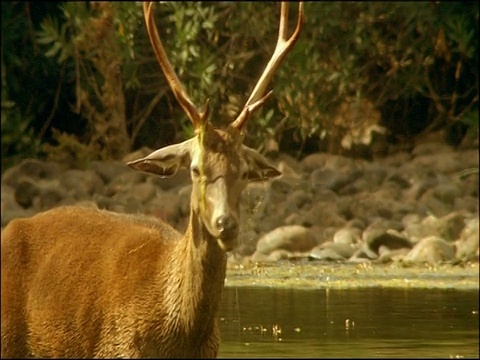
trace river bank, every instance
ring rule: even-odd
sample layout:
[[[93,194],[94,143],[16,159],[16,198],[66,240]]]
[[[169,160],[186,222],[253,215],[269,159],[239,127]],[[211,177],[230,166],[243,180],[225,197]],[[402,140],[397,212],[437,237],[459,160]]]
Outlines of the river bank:
[[[433,266],[428,264],[421,264],[409,265],[396,263],[384,264],[374,264],[366,262],[356,264],[348,263],[337,263],[302,261],[298,262],[292,261],[285,261],[274,263],[246,263],[240,264],[234,261],[228,261],[227,274],[225,286],[230,287],[266,287],[275,288],[318,289],[393,288],[416,289],[440,289],[473,290],[479,290],[479,262],[470,262],[459,265],[447,264],[441,264]]]
[[[229,268],[226,284],[278,286],[321,287],[392,286],[478,288],[479,236],[478,201],[479,197],[478,148],[458,150],[442,143],[426,143],[417,146],[410,152],[400,152],[370,161],[323,153],[312,153],[299,161],[281,153],[271,160],[284,175],[269,181],[249,184],[244,191],[240,207],[241,230],[236,249],[229,254]],[[3,229],[13,218],[27,217],[54,207],[66,205],[88,206],[117,212],[146,214],[166,221],[182,233],[185,229],[189,215],[191,186],[189,172],[183,169],[173,177],[164,179],[128,168],[125,162],[148,154],[152,149],[143,149],[129,155],[122,162],[108,161],[94,161],[81,170],[68,164],[28,159],[2,173],[1,200],[1,224]]]

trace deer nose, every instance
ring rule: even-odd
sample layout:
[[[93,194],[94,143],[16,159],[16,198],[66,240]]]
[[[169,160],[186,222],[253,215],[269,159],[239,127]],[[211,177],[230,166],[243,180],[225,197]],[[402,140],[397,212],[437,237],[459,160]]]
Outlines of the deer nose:
[[[216,225],[217,229],[220,233],[220,237],[223,238],[229,238],[236,237],[238,233],[238,224],[235,218],[231,215],[223,215],[219,217],[218,217],[216,221]]]

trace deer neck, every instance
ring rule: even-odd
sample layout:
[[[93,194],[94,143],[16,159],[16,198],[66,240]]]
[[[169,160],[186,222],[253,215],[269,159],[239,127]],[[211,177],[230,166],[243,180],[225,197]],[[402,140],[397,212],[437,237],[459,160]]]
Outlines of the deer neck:
[[[176,244],[169,263],[170,267],[167,282],[169,289],[165,292],[168,305],[167,308],[171,310],[172,321],[179,326],[187,333],[191,331],[195,332],[202,327],[212,326],[211,322],[217,312],[223,289],[226,271],[226,254],[219,246],[216,239],[212,237],[205,227],[198,214],[195,210],[191,210],[189,224],[182,240]]]

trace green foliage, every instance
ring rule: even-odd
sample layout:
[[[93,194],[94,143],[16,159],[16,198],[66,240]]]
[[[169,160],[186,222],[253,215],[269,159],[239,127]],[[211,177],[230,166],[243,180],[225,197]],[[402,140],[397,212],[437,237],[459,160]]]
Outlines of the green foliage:
[[[98,157],[103,158],[120,158],[125,155],[131,144],[126,132],[125,109],[122,80],[118,76],[118,71],[125,60],[131,63],[134,58],[132,36],[126,36],[123,27],[124,22],[129,25],[133,24],[136,18],[135,4],[128,5],[122,4],[121,16],[117,16],[117,6],[106,3],[67,2],[60,6],[65,20],[60,25],[54,18],[48,17],[41,22],[41,30],[37,32],[37,43],[46,46],[45,56],[57,58],[58,63],[72,69],[75,75],[75,90],[76,102],[74,111],[87,120],[88,130],[81,140],[90,147],[99,149]],[[130,72],[127,87],[135,86],[135,80]],[[123,51],[119,50],[121,45]]]
[[[469,131],[467,132],[466,136],[468,136],[471,140],[478,139],[479,135],[479,112],[478,105],[477,105],[467,112],[461,117],[460,116],[460,121],[467,127]]]
[[[169,55],[171,60],[175,65],[179,77],[186,78],[187,82],[186,89],[192,98],[199,106],[203,106],[206,100],[215,90],[217,86],[214,82],[213,77],[217,68],[214,59],[214,53],[207,47],[202,47],[202,41],[201,36],[205,37],[207,41],[211,42],[217,19],[213,6],[203,5],[199,2],[189,2],[185,3],[175,2],[167,2],[168,6],[171,7],[172,12],[167,18],[167,22],[173,25],[173,31],[168,34]],[[185,76],[187,72],[189,76]]]
[[[474,136],[478,136],[478,2],[305,2],[305,26],[296,45],[280,67],[270,86],[275,94],[248,123],[247,144],[265,150],[265,141],[283,143],[281,150],[298,152],[307,141],[313,142],[317,148],[335,133],[340,137],[364,125],[334,120],[341,106],[367,101],[381,113],[382,123],[394,137],[409,140],[422,133],[443,129],[460,122]],[[94,63],[101,46],[89,46],[89,24],[97,20],[96,5],[92,3],[66,2],[59,5],[43,4],[44,13],[27,10],[35,3],[2,3],[2,166],[8,157],[41,156],[41,147],[56,122],[73,123],[76,137],[51,136],[48,140],[85,142],[88,130],[74,115],[86,118],[90,115],[78,103],[83,93],[94,106],[94,96],[102,88],[104,75]],[[223,127],[238,115],[273,52],[278,32],[279,4],[274,2],[160,2],[155,4],[155,16],[159,32],[170,60],[188,93],[199,109],[210,99],[212,124]],[[115,93],[126,98],[126,120],[132,143],[156,147],[193,135],[191,124],[174,98],[154,55],[145,29],[141,2],[116,2],[115,6],[114,37],[120,55],[122,88]],[[290,3],[291,32],[297,15],[297,3]]]
[[[89,61],[96,55],[97,49],[91,49],[81,45],[88,40],[89,32],[87,28],[92,25],[88,20],[92,18],[95,13],[95,9],[85,2],[64,2],[60,7],[63,14],[64,21],[59,22],[58,18],[51,16],[46,16],[40,24],[40,30],[36,32],[36,41],[45,48],[44,56],[47,57],[55,58],[58,64],[70,61],[69,65],[72,67],[79,65],[74,62]],[[115,40],[117,41],[122,52],[123,64],[126,64],[123,69],[124,81],[127,89],[139,87],[139,84],[136,76],[135,51],[134,53],[135,40],[134,36],[135,32],[130,30],[136,27],[141,15],[141,4],[133,2],[121,2],[116,5],[118,17],[115,18],[116,36]],[[78,53],[83,51],[87,53],[82,54]]]
[[[27,157],[36,157],[41,151],[41,142],[36,136],[31,126],[33,120],[32,115],[23,115],[18,105],[9,99],[8,90],[4,80],[3,67],[2,68],[2,84],[1,119],[2,139],[1,143],[2,159],[2,170],[9,167]]]
[[[41,80],[33,75],[44,73],[44,63],[32,61],[35,57],[30,48],[31,40],[30,32],[24,30],[29,28],[28,23],[24,17],[18,16],[18,12],[24,11],[22,2],[17,4],[2,2],[2,15],[1,70],[2,85],[1,96],[1,131],[2,171],[26,157],[37,157],[41,152],[41,139],[39,139],[33,126],[36,115],[45,108],[45,103],[37,104],[36,99],[45,100],[45,93],[39,91]],[[26,81],[28,86],[24,92]]]
[[[216,27],[217,17],[214,6],[197,2],[166,2],[155,6],[157,22],[160,29],[160,35],[165,44],[169,58],[177,73],[184,83],[187,92],[200,110],[208,98],[214,97],[220,83],[213,81],[217,67],[215,60],[215,49],[212,44]],[[181,125],[185,137],[194,133],[189,122],[184,116]],[[157,72],[159,76],[163,78],[162,74]]]
[[[125,89],[126,90],[137,90],[141,85],[138,78],[138,61],[135,49],[137,39],[136,36],[137,32],[135,29],[143,22],[142,5],[140,2],[118,2],[116,4],[118,17],[115,20],[115,25],[117,30],[115,34],[121,54],[122,60],[122,77]]]
[[[78,169],[87,169],[89,164],[94,160],[98,160],[102,159],[101,152],[102,150],[97,147],[96,149],[94,144],[83,144],[76,136],[53,129],[53,137],[56,141],[56,145],[45,144],[44,149],[47,154],[47,158],[49,161],[61,163],[65,164],[69,164],[70,167]]]
[[[44,54],[44,56],[56,58],[57,63],[61,64],[75,55],[75,45],[72,39],[76,34],[66,30],[76,31],[77,29],[90,15],[87,9],[86,3],[79,3],[73,2],[71,3],[66,3],[62,9],[66,22],[60,24],[56,18],[46,17],[40,25],[41,29],[36,33],[37,37],[37,43],[43,45],[47,45],[50,47]]]
[[[413,138],[420,131],[428,131],[460,120],[468,108],[478,103],[478,6],[455,3],[369,3],[314,2],[305,4],[306,23],[299,40],[280,68],[271,85],[275,95],[250,122],[247,140],[251,145],[261,147],[265,137],[273,134],[278,141],[285,134],[291,133],[292,148],[296,148],[310,137],[321,143],[327,134],[344,134],[363,124],[341,124],[332,120],[342,104],[365,99],[381,112],[383,122],[394,135]],[[278,30],[279,6],[273,3],[170,3],[157,5],[157,19],[164,19],[159,26],[170,58],[185,86],[196,104],[202,105],[207,97],[211,98],[214,111],[212,121],[218,125],[224,125],[236,117],[272,53]],[[418,104],[425,98],[427,105],[422,118],[418,120]],[[172,119],[182,117],[174,100],[170,105],[174,110]],[[290,17],[293,23],[297,12],[296,6],[291,4]],[[204,18],[209,19],[213,26],[201,26]],[[180,130],[189,128],[184,116]]]
[[[466,5],[459,3],[337,3],[308,3],[306,7],[306,20],[305,30],[287,65],[281,69],[279,77],[284,91],[279,101],[291,120],[291,126],[300,131],[303,139],[314,133],[332,130],[332,114],[344,100],[355,98],[365,98],[381,110],[383,121],[394,134],[406,128],[405,135],[413,135],[406,124],[411,121],[424,122],[432,127],[457,121],[466,108],[478,102],[478,5]],[[416,115],[403,105],[398,112],[392,113],[393,104],[407,103],[404,99],[414,99],[424,96],[430,103],[425,119],[411,119]],[[287,77],[287,73],[294,73],[295,77]],[[294,70],[290,65],[298,67]]]

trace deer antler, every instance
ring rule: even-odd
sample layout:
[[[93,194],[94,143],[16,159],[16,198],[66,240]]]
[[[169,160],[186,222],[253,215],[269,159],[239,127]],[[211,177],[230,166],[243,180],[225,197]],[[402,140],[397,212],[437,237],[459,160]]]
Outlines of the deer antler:
[[[272,56],[245,105],[244,108],[235,121],[231,122],[230,126],[242,132],[245,127],[247,121],[252,113],[263,104],[272,92],[271,91],[265,95],[266,89],[277,69],[287,53],[291,50],[298,38],[304,22],[303,2],[299,2],[299,14],[295,30],[291,37],[287,39],[288,23],[288,2],[281,2],[281,12],[278,37],[276,47]]]
[[[242,133],[248,120],[253,112],[261,106],[271,94],[271,91],[266,94],[266,89],[273,75],[279,66],[285,56],[291,49],[297,40],[304,22],[303,6],[303,2],[299,2],[299,15],[296,28],[290,38],[287,38],[288,24],[288,2],[282,2],[278,37],[276,47],[272,56],[240,114],[229,126]],[[145,19],[148,33],[155,53],[158,61],[173,92],[177,100],[184,110],[196,129],[202,125],[208,117],[209,109],[207,100],[204,112],[200,112],[195,106],[184,89],[169,60],[166,54],[158,33],[153,16],[152,3],[144,2],[143,6]]]
[[[153,3],[143,2],[143,8],[147,30],[153,48],[158,61],[173,92],[177,100],[184,110],[191,121],[195,129],[200,127],[208,117],[209,108],[208,107],[208,99],[206,103],[204,112],[200,112],[195,106],[184,89],[167,56],[157,30],[153,16]]]

